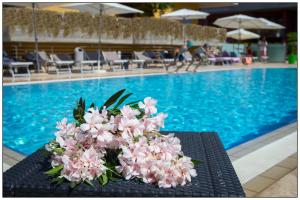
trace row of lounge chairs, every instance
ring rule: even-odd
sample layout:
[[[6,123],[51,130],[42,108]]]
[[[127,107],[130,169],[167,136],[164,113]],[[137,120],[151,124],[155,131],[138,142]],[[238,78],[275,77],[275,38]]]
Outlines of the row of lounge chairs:
[[[141,69],[146,68],[153,64],[162,64],[167,71],[171,67],[178,69],[187,64],[189,66],[196,65],[195,69],[201,65],[226,65],[240,62],[240,58],[233,53],[229,54],[227,52],[223,52],[222,56],[217,56],[211,55],[204,58],[198,59],[188,51],[183,51],[182,53],[185,59],[183,64],[178,68],[174,57],[170,52],[164,51],[158,52],[144,51],[134,51],[133,54],[125,54],[121,55],[114,51],[101,51],[100,56],[101,69],[105,64],[109,66],[110,70],[114,71],[119,69],[124,70],[129,68],[129,65],[134,66],[134,65]],[[80,73],[93,72],[98,68],[98,52],[84,52],[83,60],[74,60],[71,55],[59,53],[57,54],[48,54],[44,51],[39,51],[38,54],[40,64],[46,72],[50,73],[54,72],[58,74],[65,73],[70,74],[77,69]],[[30,66],[33,66],[36,62],[34,53],[31,53],[25,57],[28,59],[22,61],[9,58],[9,57],[4,50],[3,57],[3,63],[13,77],[22,76],[30,77]],[[23,73],[18,73],[21,69],[23,67]]]

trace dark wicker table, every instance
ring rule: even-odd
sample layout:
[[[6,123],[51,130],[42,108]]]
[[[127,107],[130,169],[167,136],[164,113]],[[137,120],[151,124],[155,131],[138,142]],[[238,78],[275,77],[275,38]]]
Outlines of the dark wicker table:
[[[107,186],[102,187],[96,182],[94,183],[95,187],[93,188],[83,184],[73,190],[70,190],[68,184],[63,184],[59,186],[50,184],[48,177],[42,173],[49,168],[48,159],[41,149],[26,158],[5,172],[3,176],[3,195],[6,197],[12,196],[27,197],[41,196],[54,197],[71,196],[88,197],[92,196],[105,197],[112,197],[110,196],[120,197],[124,196],[131,197],[135,196],[146,197],[156,197],[160,196],[167,197],[181,196],[194,197],[244,197],[245,195],[241,185],[227,154],[217,134],[215,133],[176,133],[175,134],[181,141],[185,155],[201,161],[196,167],[197,177],[192,178],[192,182],[184,186],[179,186],[175,188],[165,189],[159,188],[154,185],[146,184],[135,181],[130,181],[122,180],[115,182],[110,182]]]

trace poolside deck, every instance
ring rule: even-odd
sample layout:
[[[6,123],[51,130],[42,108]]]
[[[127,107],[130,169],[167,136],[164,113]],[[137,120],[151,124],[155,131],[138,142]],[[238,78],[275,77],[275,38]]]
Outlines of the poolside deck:
[[[73,73],[69,75],[65,74],[61,74],[57,75],[58,74],[38,73],[32,73],[31,77],[30,79],[25,77],[19,77],[14,79],[11,77],[3,77],[3,83],[34,82],[52,81],[61,80],[91,79],[93,78],[110,77],[127,76],[142,75],[157,74],[166,73],[174,73],[174,69],[170,68],[168,72],[161,66],[155,68],[145,69],[134,69],[126,71],[122,71],[95,73],[83,73],[85,74],[77,73]],[[254,63],[256,64],[249,65],[237,64],[233,65],[213,66],[200,66],[197,71],[199,72],[206,71],[231,70],[234,69],[241,69],[264,68],[292,68],[298,65],[293,65],[282,63]],[[185,68],[182,68],[178,73],[185,73]],[[195,68],[191,67],[191,71]],[[193,72],[188,72],[191,73]]]

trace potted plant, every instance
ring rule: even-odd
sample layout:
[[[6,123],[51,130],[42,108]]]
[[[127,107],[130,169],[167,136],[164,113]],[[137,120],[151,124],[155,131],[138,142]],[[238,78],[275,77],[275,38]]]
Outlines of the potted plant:
[[[287,34],[288,44],[288,63],[291,64],[295,64],[297,61],[297,32],[291,32]]]

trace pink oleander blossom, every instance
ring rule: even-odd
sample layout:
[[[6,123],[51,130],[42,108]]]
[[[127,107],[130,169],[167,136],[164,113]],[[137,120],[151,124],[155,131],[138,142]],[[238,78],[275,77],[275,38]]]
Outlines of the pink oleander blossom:
[[[138,110],[134,109],[133,109],[128,105],[124,105],[126,106],[122,106],[124,107],[120,109],[121,112],[123,116],[124,117],[128,119],[132,119],[136,118],[136,116],[140,115],[140,112]]]
[[[45,146],[46,150],[52,152],[51,163],[52,168],[63,164],[63,168],[60,172],[60,176],[65,178],[70,181],[77,182],[87,180],[91,181],[102,175],[108,169],[105,167],[106,157],[104,157],[109,150],[120,150],[121,153],[117,155],[120,165],[116,166],[116,170],[121,173],[126,180],[138,178],[147,183],[157,184],[159,187],[166,188],[175,187],[179,185],[184,185],[191,181],[191,178],[197,176],[192,160],[183,154],[180,141],[174,134],[162,135],[159,132],[160,128],[164,128],[164,121],[168,114],[157,113],[156,104],[158,102],[150,97],[146,97],[143,102],[138,103],[139,108],[146,112],[143,116],[140,111],[132,108],[128,105],[122,107],[119,114],[115,116],[108,110],[104,107],[100,112],[96,107],[87,109],[89,110],[83,115],[85,122],[78,127],[72,123],[68,123],[66,117],[55,126],[59,130],[55,133],[56,139]]]
[[[121,135],[124,140],[130,140],[134,139],[134,137],[142,136],[145,128],[142,122],[137,119],[132,119],[122,118],[119,124],[118,130],[119,129],[121,131]]]
[[[101,128],[101,124],[107,120],[102,114],[100,114],[99,110],[96,108],[91,108],[84,114],[85,123],[84,123],[80,125],[80,129],[85,132],[88,131],[93,134],[97,133],[99,128]],[[103,114],[103,111],[102,112]]]
[[[167,188],[171,187],[175,187],[178,185],[185,185],[186,183],[191,181],[191,177],[196,176],[196,172],[193,168],[194,166],[190,158],[180,155],[182,154],[179,139],[170,135],[168,136],[164,136],[158,137],[153,140],[148,141],[147,137],[143,136],[137,142],[127,145],[121,147],[122,153],[118,157],[120,164],[117,168],[118,171],[121,172],[126,179],[130,179],[135,177],[140,178],[147,183],[157,183],[159,187]]]
[[[159,115],[150,118],[146,117],[144,117],[144,122],[145,130],[149,132],[154,131],[158,131],[161,129],[159,128],[164,128],[164,121],[166,117],[167,119],[167,114],[161,113],[157,114]]]
[[[55,136],[65,137],[64,138],[68,136],[72,136],[76,134],[79,130],[75,125],[76,124],[69,123],[68,125],[67,120],[65,117],[62,121],[58,122],[57,121],[57,125],[56,127],[59,131],[58,130],[55,134]]]
[[[146,97],[144,100],[144,104],[143,102],[139,102],[138,104],[139,108],[143,109],[145,110],[145,114],[148,115],[155,114],[157,112],[156,103],[157,105],[157,100],[154,99],[150,97]]]
[[[97,152],[92,146],[91,148],[70,157],[66,155],[62,156],[62,162],[64,166],[63,170],[61,171],[61,175],[68,180],[73,182],[76,181],[92,180],[98,177],[104,172],[106,171],[106,167],[104,166],[103,153],[101,152]]]

